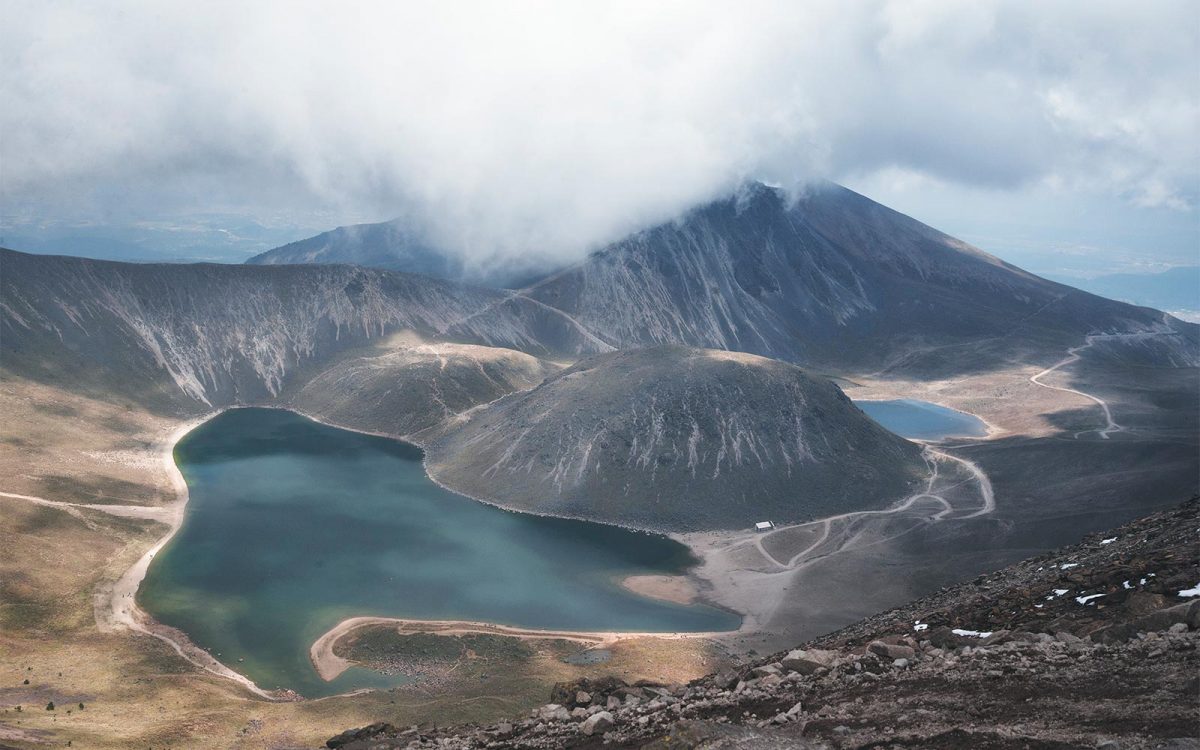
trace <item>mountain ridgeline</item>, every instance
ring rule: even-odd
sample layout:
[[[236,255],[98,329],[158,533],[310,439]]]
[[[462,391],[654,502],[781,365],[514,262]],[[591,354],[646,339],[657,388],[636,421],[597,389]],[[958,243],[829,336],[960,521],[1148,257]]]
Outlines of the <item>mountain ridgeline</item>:
[[[554,274],[524,290],[525,295],[561,310],[614,348],[669,342],[746,352],[811,365],[871,370],[898,365],[915,374],[954,374],[1032,358],[1079,343],[1088,333],[1146,331],[1182,334],[1175,342],[1194,363],[1198,329],[1151,310],[1114,302],[1042,279],[837,185],[818,186],[792,204],[783,192],[754,184],[742,194],[694,210],[682,220],[649,229],[591,255],[584,263]],[[952,359],[946,359],[946,347],[955,347]]]
[[[1035,276],[840,186],[824,183],[793,199],[782,191],[754,183],[730,197],[695,208],[676,221],[649,228],[595,252],[581,262],[535,280],[509,298],[508,306],[541,305],[544,315],[561,315],[591,340],[577,352],[667,344],[742,351],[803,364],[862,370],[891,368],[913,374],[948,375],[991,368],[1012,361],[1036,361],[1080,342],[1087,334],[1143,332],[1170,337],[1157,342],[1175,362],[1197,363],[1200,341],[1196,328],[1155,311],[1109,300]],[[389,223],[341,229],[264,254],[250,262],[364,262],[365,258],[383,258],[370,264],[439,275],[412,238]]]
[[[130,264],[56,256],[36,256],[1,250],[3,368],[13,374],[100,394],[112,393],[158,407],[194,412],[217,406],[260,402],[278,396],[297,376],[343,352],[370,345],[402,330],[438,340],[459,340],[521,350],[540,356],[562,356],[601,350],[560,315],[547,315],[542,306],[507,304],[508,293],[426,277],[351,266],[278,266]]]
[[[461,265],[394,223],[342,229],[267,253],[248,265],[121,263],[0,250],[0,378],[23,379],[179,417],[235,405],[285,406],[349,428],[407,437],[427,447],[430,473],[453,489],[515,508],[665,530],[741,527],[761,516],[780,522],[885,505],[909,493],[926,466],[917,447],[879,428],[815,371],[939,378],[1019,364],[1050,364],[1097,332],[1143,335],[1100,338],[1092,353],[1132,366],[1196,366],[1200,328],[1153,310],[1104,299],[1038,278],[843,188],[825,184],[791,202],[783,192],[754,184],[737,195],[696,208],[674,222],[647,229],[515,290],[463,283]],[[403,272],[345,262],[402,267]]]
[[[399,221],[345,226],[276,248],[250,258],[246,263],[252,265],[339,264],[366,266],[443,278],[460,278],[465,272],[463,264],[448,254],[423,241],[418,234]]]
[[[437,247],[401,219],[387,222],[344,226],[258,254],[245,262],[251,265],[341,264],[359,265],[460,281],[469,281],[494,287],[512,287],[537,275],[530,269],[505,268],[490,272],[470,267],[457,256]]]

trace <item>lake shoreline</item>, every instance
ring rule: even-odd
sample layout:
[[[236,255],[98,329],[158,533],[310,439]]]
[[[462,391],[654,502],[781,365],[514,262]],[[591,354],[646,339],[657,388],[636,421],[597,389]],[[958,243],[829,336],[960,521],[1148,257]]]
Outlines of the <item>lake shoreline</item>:
[[[223,408],[177,426],[163,446],[161,455],[177,499],[170,507],[169,531],[106,591],[96,591],[97,624],[103,630],[123,627],[161,639],[192,664],[212,674],[237,682],[259,698],[274,701],[304,699],[290,691],[266,691],[242,674],[224,664],[191,641],[185,633],[159,622],[137,605],[135,596],[153,558],[175,535],[181,526],[189,496],[186,482],[174,459],[174,447],[191,431],[231,409],[260,408],[289,412],[327,427],[397,441],[422,450],[421,465],[427,478],[440,488],[470,500],[516,514],[595,523],[671,539],[686,546],[696,562],[681,576],[628,576],[618,580],[619,585],[635,594],[677,604],[704,604],[739,616],[740,627],[728,631],[693,633],[569,631],[543,631],[485,622],[425,620],[384,617],[349,617],[322,636],[310,647],[310,659],[322,678],[333,669],[340,675],[351,663],[339,668],[332,652],[333,643],[347,633],[369,624],[394,623],[398,626],[417,624],[430,627],[451,623],[489,633],[504,629],[528,638],[547,637],[546,633],[558,633],[565,639],[601,643],[633,637],[690,638],[722,639],[740,634],[747,635],[760,629],[760,617],[733,609],[728,602],[721,601],[720,576],[712,576],[715,551],[753,535],[730,530],[698,533],[673,533],[632,527],[617,523],[550,513],[516,510],[493,501],[463,493],[443,483],[429,471],[424,444],[408,436],[370,431],[336,424],[287,406],[246,404]],[[989,430],[984,440],[993,437],[993,426],[970,412],[944,407],[979,419]],[[313,700],[362,693],[363,688]],[[107,616],[102,617],[101,601],[106,599]],[[318,650],[325,666],[318,664]]]
[[[874,421],[908,440],[924,443],[941,443],[948,440],[963,439],[987,439],[995,433],[996,428],[976,414],[931,401],[902,396],[891,398],[874,398],[850,399],[857,406]],[[965,422],[970,421],[977,423],[978,427],[970,426],[980,431],[974,434],[953,432],[948,432],[934,436],[908,436],[884,424],[887,418],[860,405],[867,404],[886,408],[900,405],[941,417],[936,410],[941,410],[951,413]],[[936,407],[931,410],[926,407]],[[956,429],[948,426],[950,430]]]
[[[189,497],[188,485],[174,459],[174,451],[178,443],[193,430],[228,410],[224,408],[181,424],[172,431],[160,447],[162,465],[168,476],[176,499],[165,507],[167,532],[110,586],[101,587],[94,595],[96,624],[101,633],[125,629],[162,640],[188,662],[212,674],[238,683],[258,697],[274,701],[291,699],[288,695],[263,690],[249,678],[224,664],[196,644],[184,632],[160,622],[139,606],[137,599],[138,591],[154,558],[175,536],[182,526]]]
[[[533,513],[514,509],[460,492],[439,482],[429,473],[424,446],[410,437],[358,429],[330,422],[286,406],[245,404],[222,408],[182,423],[162,442],[159,453],[176,498],[168,507],[167,530],[113,585],[101,587],[95,594],[97,624],[103,632],[124,629],[158,638],[191,664],[209,673],[238,683],[258,698],[270,701],[320,700],[357,694],[378,688],[360,688],[327,696],[307,698],[289,689],[265,690],[250,678],[227,665],[190,639],[185,632],[161,622],[137,604],[136,597],[153,559],[176,535],[182,526],[190,496],[186,480],[175,461],[174,452],[179,442],[197,428],[227,412],[240,409],[268,409],[291,413],[326,427],[399,442],[421,450],[421,471],[436,486],[457,496],[516,515],[585,522],[680,541],[672,534],[605,522],[548,513]],[[727,631],[661,632],[617,631],[543,631],[489,622],[420,620],[401,618],[351,617],[334,627],[365,620],[394,622],[398,624],[454,622],[485,632],[507,631],[527,633],[529,638],[546,637],[545,633],[555,633],[560,639],[602,643],[634,637],[679,638],[710,638],[735,634],[746,624],[742,614],[698,594],[691,604],[704,604],[739,617],[739,628]],[[621,586],[639,596],[677,604],[675,599]],[[686,543],[692,559],[687,569],[694,570],[703,562]],[[680,578],[694,578],[689,573]]]
[[[335,679],[355,663],[334,654],[334,648],[337,642],[359,629],[381,625],[394,626],[402,633],[424,633],[448,636],[468,634],[481,634],[516,638],[522,640],[561,640],[585,644],[590,648],[612,644],[622,640],[637,638],[654,638],[667,640],[710,639],[737,631],[703,632],[684,631],[678,632],[591,631],[527,628],[480,621],[456,620],[431,620],[389,617],[358,616],[344,619],[316,640],[309,649],[309,659],[323,680],[328,681]]]

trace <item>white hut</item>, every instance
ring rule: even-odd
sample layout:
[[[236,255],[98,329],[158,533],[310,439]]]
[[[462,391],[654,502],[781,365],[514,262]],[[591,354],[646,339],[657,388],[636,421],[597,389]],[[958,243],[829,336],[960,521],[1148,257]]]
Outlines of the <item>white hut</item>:
[[[756,523],[755,526],[756,531],[761,532],[772,530],[776,527],[771,521],[762,521]]]

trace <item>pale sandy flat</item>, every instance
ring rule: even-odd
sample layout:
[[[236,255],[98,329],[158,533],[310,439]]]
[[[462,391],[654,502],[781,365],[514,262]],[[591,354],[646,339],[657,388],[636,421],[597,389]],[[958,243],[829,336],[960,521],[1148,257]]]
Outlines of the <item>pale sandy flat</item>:
[[[686,605],[694,603],[697,598],[698,593],[692,581],[685,576],[647,575],[638,575],[624,578],[620,583],[623,587],[639,595]]]

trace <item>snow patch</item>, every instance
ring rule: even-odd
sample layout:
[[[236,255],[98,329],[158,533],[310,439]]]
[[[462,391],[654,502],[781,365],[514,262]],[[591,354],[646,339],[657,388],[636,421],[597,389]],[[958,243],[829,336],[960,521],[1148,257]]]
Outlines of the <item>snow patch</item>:
[[[981,631],[962,629],[953,629],[952,633],[959,636],[970,637],[985,638],[989,637],[994,633],[991,631]]]

